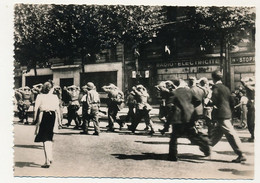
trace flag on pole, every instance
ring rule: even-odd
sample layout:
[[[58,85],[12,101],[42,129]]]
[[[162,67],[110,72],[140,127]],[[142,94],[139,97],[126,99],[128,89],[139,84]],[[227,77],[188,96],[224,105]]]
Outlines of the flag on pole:
[[[136,56],[140,56],[140,54],[136,48],[134,51],[134,53]]]
[[[166,44],[165,46],[165,53],[166,51],[169,55],[170,54],[170,50],[168,46]]]

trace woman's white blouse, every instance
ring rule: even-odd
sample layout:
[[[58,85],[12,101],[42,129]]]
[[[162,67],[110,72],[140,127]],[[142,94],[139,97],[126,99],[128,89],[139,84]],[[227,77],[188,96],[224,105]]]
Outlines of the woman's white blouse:
[[[40,109],[40,111],[58,111],[59,109],[59,100],[57,95],[50,93],[46,94],[41,94],[37,95],[37,97],[35,103],[35,111],[39,111],[37,110]]]

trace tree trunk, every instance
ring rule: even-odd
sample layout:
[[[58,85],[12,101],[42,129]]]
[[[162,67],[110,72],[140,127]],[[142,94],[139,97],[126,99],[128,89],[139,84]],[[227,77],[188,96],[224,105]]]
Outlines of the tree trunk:
[[[225,60],[226,76],[226,84],[230,89],[231,87],[231,75],[230,70],[231,72],[230,64],[229,49],[229,45],[227,42],[225,45]]]
[[[223,71],[224,63],[223,54],[224,50],[223,52],[224,49],[224,45],[223,34],[221,34],[220,41],[220,70]]]
[[[35,64],[34,69],[34,73],[36,77],[37,75],[37,69]]]
[[[81,55],[81,63],[82,69],[82,73],[85,73],[85,67],[84,69],[85,61],[85,55]]]
[[[221,32],[220,43],[220,69],[223,74],[223,78],[222,81],[225,85],[226,83],[226,61],[223,56],[224,50],[224,46],[225,42],[224,40],[224,36],[223,32]]]

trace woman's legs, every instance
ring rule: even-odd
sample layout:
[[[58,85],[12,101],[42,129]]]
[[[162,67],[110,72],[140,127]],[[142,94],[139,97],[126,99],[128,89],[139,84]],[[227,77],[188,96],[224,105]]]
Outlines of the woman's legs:
[[[53,159],[52,150],[52,141],[47,141],[43,142],[44,147],[45,159],[45,163],[46,165],[50,165],[50,163],[51,163]]]

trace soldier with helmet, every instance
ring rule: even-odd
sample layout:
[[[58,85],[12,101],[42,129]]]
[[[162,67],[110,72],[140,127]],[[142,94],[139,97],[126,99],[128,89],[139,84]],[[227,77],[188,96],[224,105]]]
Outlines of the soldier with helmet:
[[[88,82],[84,88],[87,89],[87,93],[82,97],[85,97],[84,102],[86,102],[86,104],[84,107],[83,114],[84,118],[82,126],[83,133],[82,131],[81,134],[88,134],[88,122],[93,119],[94,131],[93,135],[98,135],[100,134],[99,119],[100,98],[95,86],[94,83],[90,82]]]
[[[164,135],[166,131],[167,133],[169,130],[170,124],[170,120],[168,118],[169,111],[171,107],[171,103],[169,103],[171,97],[173,97],[173,92],[172,92],[175,88],[175,86],[173,82],[171,81],[162,81],[160,84],[155,86],[160,93],[163,101],[161,105],[160,106],[159,118],[162,117],[162,111],[160,110],[163,110],[163,115],[166,119],[164,123],[164,128],[159,130],[162,135]]]
[[[33,98],[31,90],[28,86],[26,86],[24,87],[19,89],[19,93],[20,92],[22,96],[22,100],[20,102],[18,106],[18,108],[20,115],[20,122],[24,122],[24,124],[29,124],[28,119],[28,111],[33,100]],[[25,119],[25,123],[24,121]]]
[[[66,88],[65,86],[64,89],[69,95],[70,97],[70,99],[68,107],[68,123],[64,125],[69,126],[70,126],[73,119],[75,121],[76,127],[75,125],[74,129],[79,129],[80,125],[80,121],[79,116],[77,111],[78,111],[80,107],[79,100],[79,96],[80,90],[79,92],[79,87],[73,85]]]
[[[121,121],[117,119],[117,115],[118,111],[120,111],[123,107],[124,98],[124,94],[118,87],[113,84],[108,84],[110,85],[104,86],[102,88],[108,95],[108,99],[107,103],[108,109],[108,131],[114,132],[114,123],[116,120],[119,124],[121,130],[123,124],[122,121]]]
[[[144,118],[146,125],[151,129],[149,133],[151,135],[155,133],[152,120],[151,121],[149,113],[152,109],[152,108],[148,103],[149,94],[148,93],[146,89],[143,85],[139,84],[139,85],[133,87],[132,90],[135,92],[137,105],[136,110],[136,117],[132,124],[128,126],[128,129],[134,133],[136,129],[136,128],[143,118]]]

